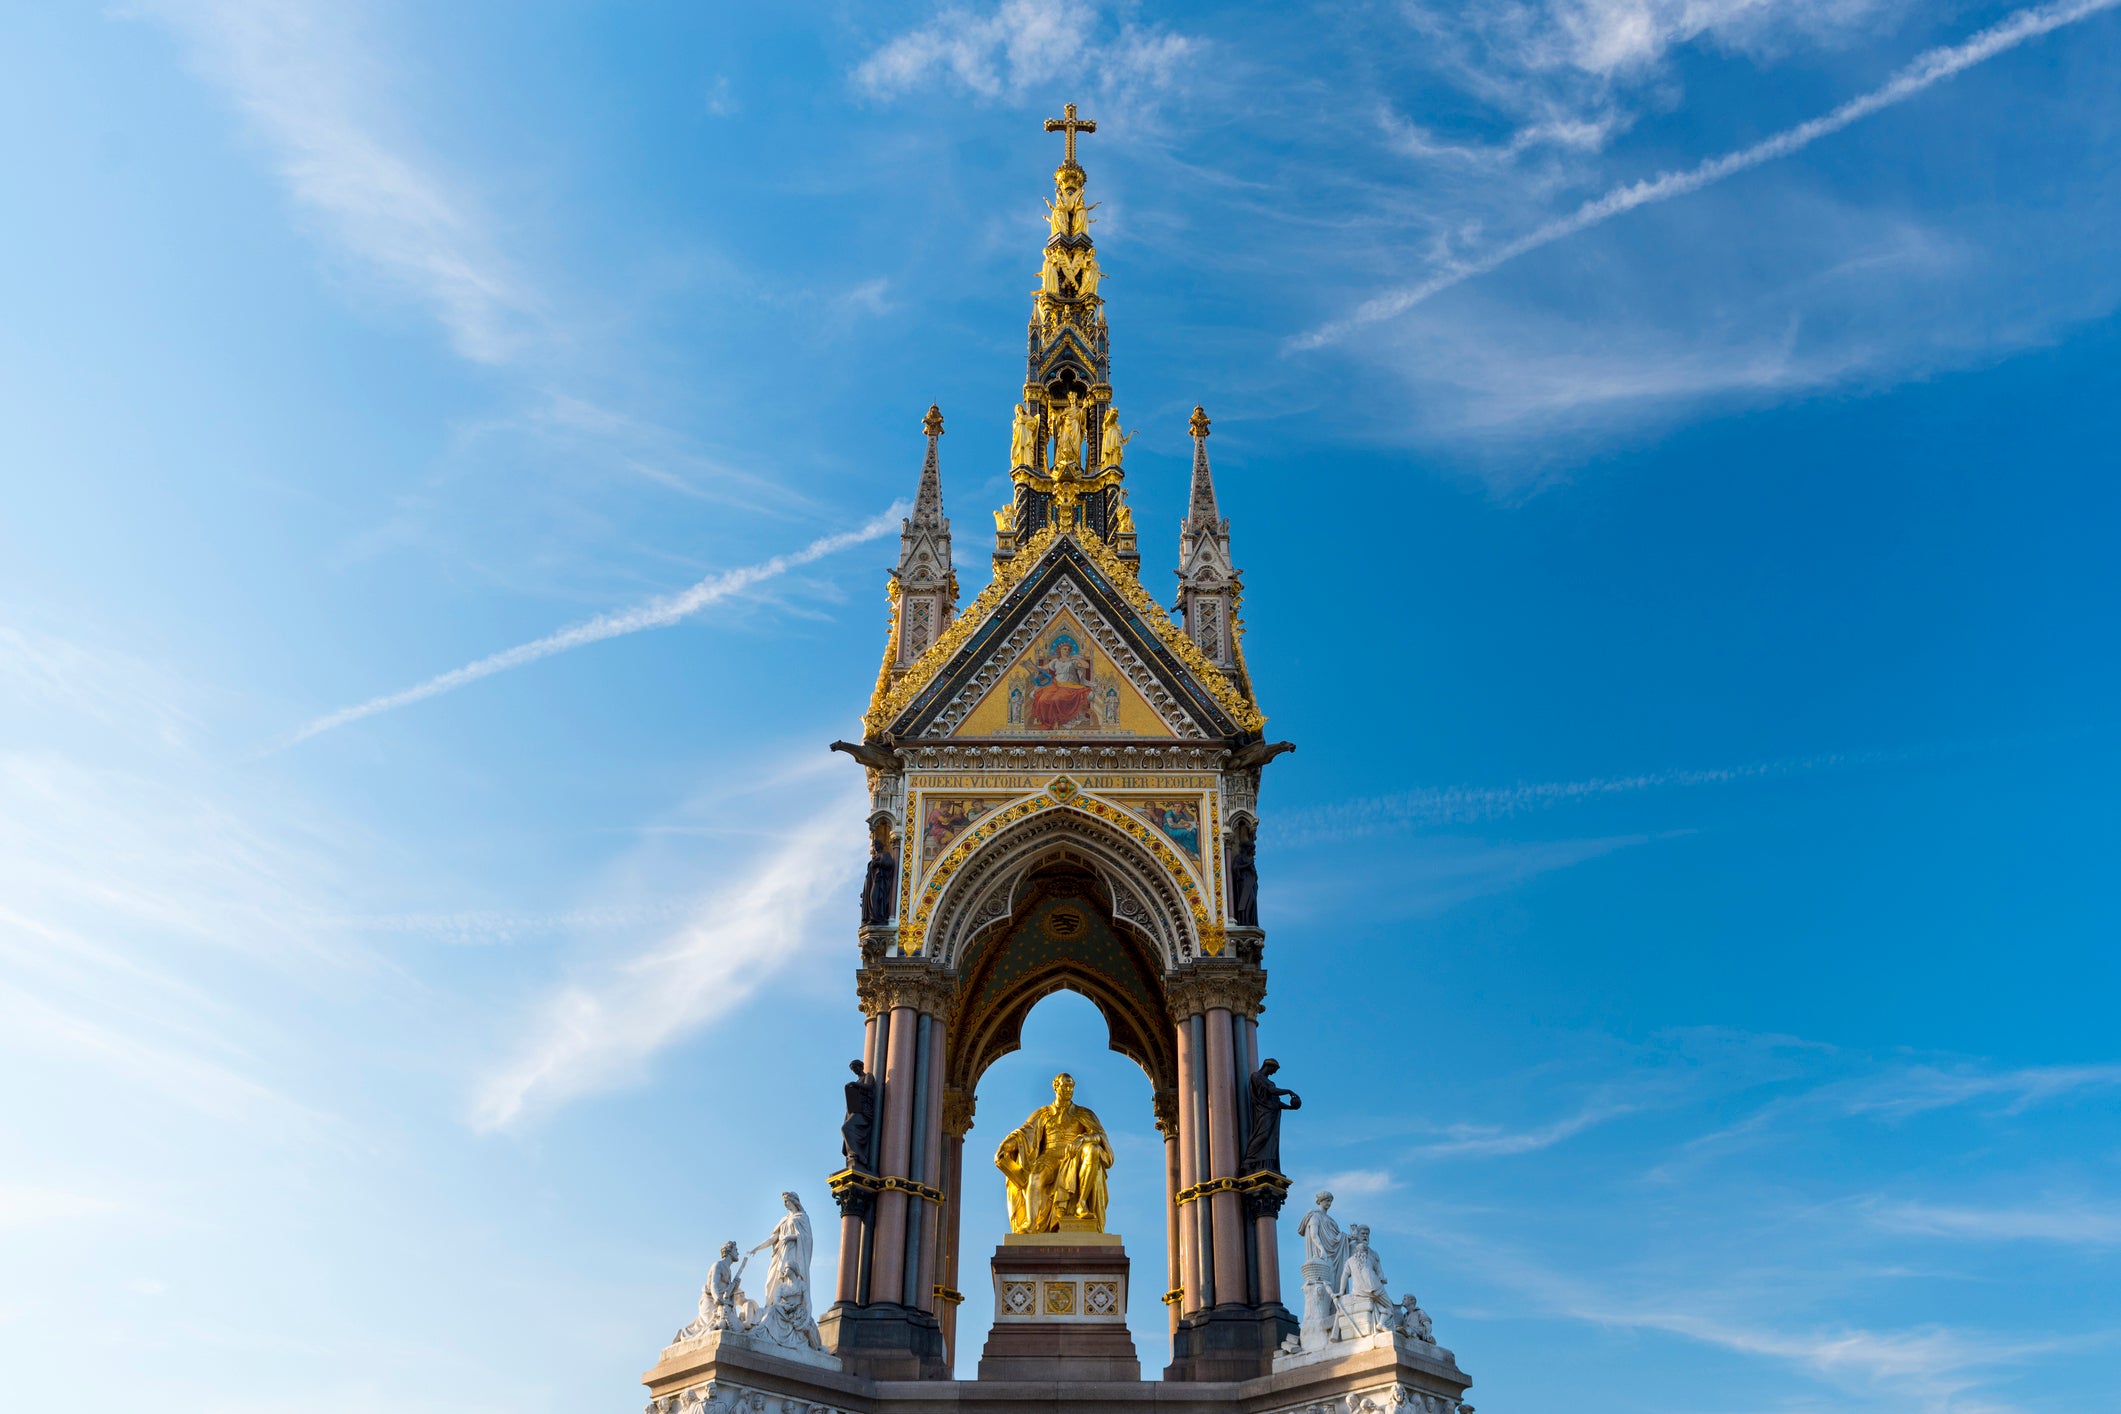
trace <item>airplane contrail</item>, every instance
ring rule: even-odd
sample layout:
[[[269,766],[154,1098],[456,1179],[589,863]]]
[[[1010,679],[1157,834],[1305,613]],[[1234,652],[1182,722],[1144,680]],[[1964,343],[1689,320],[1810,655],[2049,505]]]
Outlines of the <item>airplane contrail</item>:
[[[821,537],[803,548],[754,564],[712,574],[682,591],[614,612],[477,660],[406,689],[334,711],[309,722],[274,746],[281,750],[353,722],[442,694],[483,678],[581,646],[630,633],[673,625],[709,606],[801,566],[895,530],[909,507],[902,500],[860,528]]]
[[[1398,316],[1450,288],[1487,273],[1516,258],[1640,207],[1689,194],[1740,172],[1793,153],[1872,114],[1902,102],[1963,71],[2040,36],[2113,8],[2120,0],[2065,0],[2061,3],[2025,9],[1957,45],[1935,48],[1920,55],[1881,87],[1846,102],[1827,113],[1744,148],[1703,162],[1687,171],[1666,173],[1612,190],[1583,204],[1578,210],[1470,262],[1454,265],[1429,279],[1374,297],[1347,317],[1292,339],[1291,349],[1308,350],[1334,343],[1360,328]]]

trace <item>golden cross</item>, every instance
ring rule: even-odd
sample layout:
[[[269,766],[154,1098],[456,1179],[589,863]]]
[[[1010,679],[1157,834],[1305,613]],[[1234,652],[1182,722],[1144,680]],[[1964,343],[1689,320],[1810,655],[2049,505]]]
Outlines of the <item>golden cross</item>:
[[[1077,105],[1068,102],[1064,107],[1065,118],[1044,120],[1044,130],[1048,132],[1064,131],[1066,143],[1064,165],[1075,165],[1075,140],[1078,132],[1093,133],[1097,130],[1095,120],[1077,119]]]

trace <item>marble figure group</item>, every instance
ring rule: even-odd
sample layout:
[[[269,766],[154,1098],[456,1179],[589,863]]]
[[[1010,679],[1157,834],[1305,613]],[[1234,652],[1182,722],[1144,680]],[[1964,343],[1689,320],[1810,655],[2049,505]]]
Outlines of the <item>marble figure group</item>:
[[[814,1246],[811,1222],[796,1193],[782,1193],[786,1213],[766,1239],[740,1258],[736,1242],[726,1242],[701,1294],[698,1318],[676,1333],[676,1343],[716,1334],[747,1335],[768,1345],[820,1352],[823,1348],[810,1297],[810,1269]],[[744,1295],[740,1280],[751,1255],[769,1252],[762,1302],[753,1302]]]
[[[1296,1226],[1306,1252],[1300,1268],[1304,1297],[1299,1336],[1292,1338],[1300,1351],[1319,1351],[1334,1341],[1356,1339],[1387,1331],[1425,1344],[1435,1345],[1432,1320],[1411,1294],[1396,1303],[1389,1296],[1380,1259],[1370,1244],[1370,1228],[1363,1224],[1351,1224],[1344,1230],[1330,1212],[1334,1195],[1322,1190]]]

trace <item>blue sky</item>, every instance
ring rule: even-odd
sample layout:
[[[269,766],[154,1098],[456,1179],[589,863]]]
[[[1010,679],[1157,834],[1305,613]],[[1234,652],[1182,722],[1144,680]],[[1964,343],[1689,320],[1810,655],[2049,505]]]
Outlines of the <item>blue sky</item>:
[[[722,1239],[763,1234],[783,1185],[823,1208],[851,1006],[860,773],[822,746],[850,732],[876,674],[895,503],[912,495],[931,400],[968,593],[981,584],[1055,144],[1037,122],[1073,99],[1101,124],[1085,143],[1148,579],[1168,583],[1197,401],[1247,581],[1248,654],[1272,733],[1300,744],[1268,772],[1261,862],[1272,987],[1262,1037],[1307,1102],[1286,1147],[1301,1188],[1330,1181],[1499,1414],[1985,1414],[2107,1411],[2121,1366],[2121,1049],[2115,1041],[2121,371],[2121,14],[2110,8],[1802,0],[1296,7],[140,3],[11,8],[0,23],[7,254],[0,275],[0,1356],[10,1407],[246,1411],[626,1411]],[[1162,1242],[1146,1087],[1075,999],[1054,998],[984,1085],[971,1157],[1066,1064],[1116,1133],[1115,1220],[1150,1269]],[[965,1221],[972,1276],[1002,1224],[999,1189]]]

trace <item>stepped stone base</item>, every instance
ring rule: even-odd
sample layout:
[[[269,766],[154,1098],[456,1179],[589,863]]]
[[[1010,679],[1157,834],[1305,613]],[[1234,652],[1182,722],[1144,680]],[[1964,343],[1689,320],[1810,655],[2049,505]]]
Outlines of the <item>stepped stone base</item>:
[[[878,1380],[778,1357],[761,1350],[724,1344],[674,1351],[645,1376],[651,1414],[754,1414],[760,1410],[800,1414],[1052,1414],[1055,1409],[1093,1414],[1473,1414],[1461,1399],[1470,1383],[1448,1350],[1387,1335],[1344,1344],[1350,1349],[1244,1381]]]
[[[1139,1381],[1141,1368],[1127,1323],[1129,1262],[1119,1235],[1090,1232],[1064,1232],[1049,1234],[1010,1234],[996,1250],[992,1263],[995,1298],[995,1319],[978,1367],[979,1380]]]

